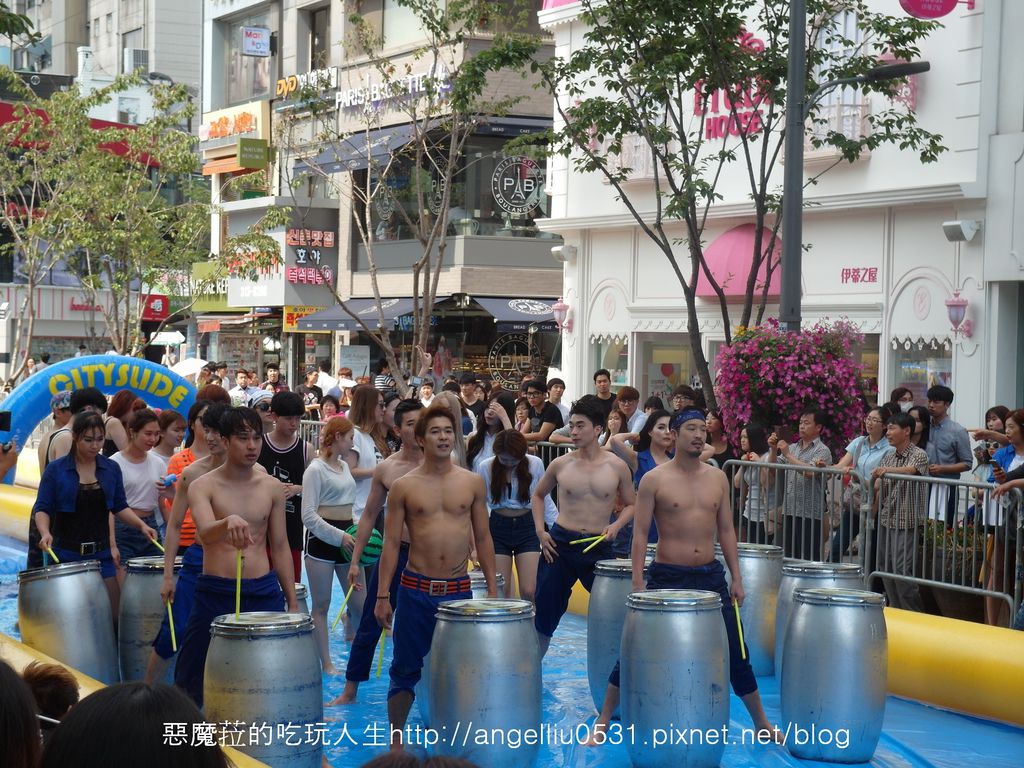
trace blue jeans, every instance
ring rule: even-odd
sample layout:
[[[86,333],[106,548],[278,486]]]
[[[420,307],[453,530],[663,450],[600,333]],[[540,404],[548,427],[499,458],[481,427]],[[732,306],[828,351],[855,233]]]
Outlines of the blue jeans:
[[[366,606],[363,611],[357,631],[351,646],[346,672],[346,681],[361,682],[368,680],[375,650],[381,635],[381,628],[375,617],[373,607]],[[408,544],[402,543],[399,549],[398,562],[388,590],[392,609],[396,608],[400,577],[408,562]],[[378,594],[379,572],[379,561],[373,567],[367,583],[366,594],[374,597]]]
[[[126,566],[129,559],[144,557],[159,557],[163,554],[142,532],[118,519],[115,519],[115,538],[120,555],[120,559],[122,567]],[[160,533],[155,514],[140,518],[145,524]]]

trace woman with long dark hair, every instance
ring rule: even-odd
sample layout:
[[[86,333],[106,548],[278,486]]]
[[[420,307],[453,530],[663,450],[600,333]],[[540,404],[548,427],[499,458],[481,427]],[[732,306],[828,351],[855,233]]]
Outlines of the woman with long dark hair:
[[[741,523],[737,533],[740,541],[767,544],[772,543],[773,535],[768,533],[768,529],[772,505],[764,475],[766,470],[753,467],[744,467],[734,475],[733,486],[741,491],[737,506],[741,511]],[[750,462],[766,462],[769,449],[767,440],[768,434],[765,426],[752,421],[742,429],[740,435],[740,459]]]
[[[353,389],[352,404],[347,417],[354,426],[352,447],[349,453],[348,463],[357,487],[356,495],[353,505],[353,514],[357,517],[361,516],[370,492],[373,474],[377,464],[389,455],[384,417],[385,407],[383,394],[370,384],[360,384]]]
[[[157,532],[140,519],[128,504],[121,472],[117,464],[100,454],[105,438],[103,417],[96,412],[84,411],[77,414],[72,422],[72,448],[70,453],[51,462],[43,472],[33,510],[40,534],[39,549],[45,553],[52,548],[61,563],[98,559],[111,602],[113,616],[118,614],[119,594],[109,521],[111,512],[121,521],[137,529],[151,541],[158,539]]]
[[[169,409],[164,409],[158,413],[158,422],[161,432],[161,436],[159,441],[152,451],[154,455],[162,459],[166,468],[170,460],[181,446],[186,430],[186,418],[176,411]]]
[[[911,443],[925,451],[930,439],[930,434],[931,416],[926,406],[914,406],[907,412],[915,423],[911,438]]]
[[[651,411],[639,433],[621,433],[610,438],[612,451],[626,462],[632,472],[634,487],[638,488],[642,477],[651,470],[671,460],[674,455],[674,439],[670,428],[671,416],[665,409]],[[619,557],[630,557],[633,524],[629,522],[620,531],[612,548]],[[658,541],[657,527],[652,519],[647,541],[652,544]],[[632,449],[626,444],[634,440]]]
[[[518,580],[518,595],[525,600],[533,601],[536,587],[536,577],[541,550],[532,513],[531,495],[545,472],[541,458],[527,454],[528,444],[523,434],[511,429],[505,429],[496,434],[493,441],[494,455],[481,463],[476,471],[484,479],[487,490],[487,502],[490,515],[490,529],[495,551],[497,570],[504,577],[507,595],[511,596],[512,563],[514,558]],[[555,511],[549,494],[545,499],[546,513]]]
[[[29,687],[24,681],[4,659],[0,658],[0,752],[5,768],[38,768],[42,742],[38,718],[38,708]]]
[[[515,405],[515,398],[510,392],[498,391],[491,395],[481,421],[477,426],[476,431],[470,436],[467,447],[467,463],[475,472],[484,461],[494,455],[493,448],[493,443],[497,434],[505,430],[513,429],[513,424]]]
[[[164,487],[163,481],[166,471],[166,464],[152,451],[161,436],[157,414],[148,408],[131,413],[128,429],[129,441],[127,448],[110,458],[120,467],[128,504],[146,525],[160,532],[163,526],[158,517],[160,493],[173,500],[173,491]],[[115,537],[121,560],[119,576],[123,579],[124,567],[129,559],[140,557],[159,557],[162,553],[153,543],[142,536],[132,527],[118,520],[115,524]]]

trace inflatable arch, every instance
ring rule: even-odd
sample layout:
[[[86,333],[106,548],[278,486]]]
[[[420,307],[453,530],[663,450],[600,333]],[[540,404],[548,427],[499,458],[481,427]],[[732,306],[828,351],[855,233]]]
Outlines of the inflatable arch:
[[[11,428],[9,432],[0,431],[0,443],[15,439],[19,446],[24,446],[28,437],[38,424],[51,413],[50,402],[52,397],[62,390],[75,390],[92,386],[109,395],[126,388],[134,392],[150,406],[186,413],[195,400],[196,390],[192,384],[163,366],[141,358],[109,355],[95,355],[65,360],[48,366],[23,382],[0,404],[0,408],[11,412]],[[1,483],[13,484],[16,470],[12,469]]]

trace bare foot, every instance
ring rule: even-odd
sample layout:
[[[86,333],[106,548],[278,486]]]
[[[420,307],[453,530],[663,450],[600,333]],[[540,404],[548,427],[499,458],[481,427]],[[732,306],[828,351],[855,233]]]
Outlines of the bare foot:
[[[336,706],[354,703],[357,699],[358,685],[350,681],[346,683],[343,693],[330,702],[325,706]]]
[[[331,676],[336,676],[340,674],[340,670],[332,664],[323,666],[323,674]]]
[[[605,744],[607,739],[607,724],[598,722],[595,722],[588,738],[580,744],[583,746],[601,746]]]

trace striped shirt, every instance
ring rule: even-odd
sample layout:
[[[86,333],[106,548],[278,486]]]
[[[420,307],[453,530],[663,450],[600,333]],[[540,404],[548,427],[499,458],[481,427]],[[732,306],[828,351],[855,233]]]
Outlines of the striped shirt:
[[[915,528],[919,519],[923,518],[926,513],[928,502],[929,484],[920,482],[908,482],[883,476],[880,491],[880,506],[879,523],[888,529],[907,530]],[[903,467],[914,466],[918,475],[928,476],[929,455],[922,449],[909,442],[903,451],[893,450],[882,458],[879,467]]]

